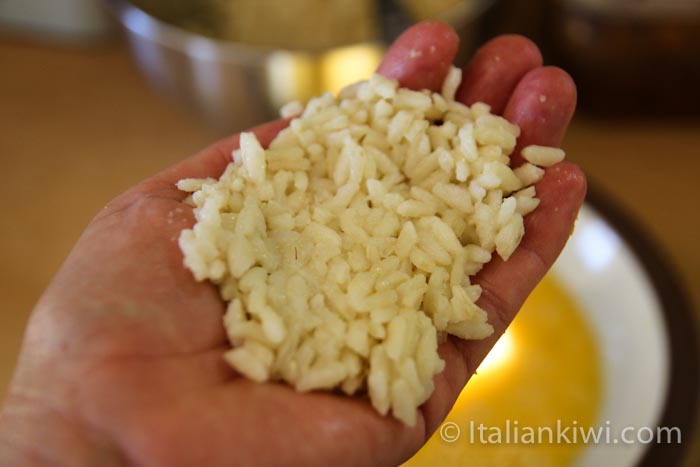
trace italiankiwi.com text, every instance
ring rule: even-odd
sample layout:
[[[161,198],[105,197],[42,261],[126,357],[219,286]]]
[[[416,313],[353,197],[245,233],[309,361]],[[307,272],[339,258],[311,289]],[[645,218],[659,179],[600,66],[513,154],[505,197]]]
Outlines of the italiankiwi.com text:
[[[614,427],[609,420],[598,426],[582,426],[576,420],[566,423],[558,419],[553,426],[527,426],[516,420],[506,420],[505,424],[500,426],[491,426],[481,423],[470,421],[461,425],[452,421],[444,422],[439,429],[439,436],[444,442],[451,443],[459,440],[473,444],[620,444],[624,445],[633,444],[648,444],[654,442],[665,444],[680,444],[682,440],[682,434],[679,427]]]

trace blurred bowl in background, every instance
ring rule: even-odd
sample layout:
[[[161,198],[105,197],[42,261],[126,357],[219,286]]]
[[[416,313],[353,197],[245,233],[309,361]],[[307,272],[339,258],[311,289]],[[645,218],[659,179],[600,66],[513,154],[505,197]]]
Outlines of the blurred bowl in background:
[[[97,0],[1,0],[0,5],[0,33],[23,37],[30,37],[49,42],[64,44],[87,44],[102,41],[111,36],[115,26]]]
[[[385,45],[412,23],[429,18],[441,19],[451,24],[460,34],[462,56],[473,51],[480,37],[480,20],[496,1],[492,0],[176,0],[105,0],[110,9],[124,26],[133,56],[151,83],[164,94],[194,110],[215,128],[224,132],[237,131],[276,117],[279,107],[292,100],[304,101],[325,91],[336,91],[345,85],[370,76],[379,64]]]

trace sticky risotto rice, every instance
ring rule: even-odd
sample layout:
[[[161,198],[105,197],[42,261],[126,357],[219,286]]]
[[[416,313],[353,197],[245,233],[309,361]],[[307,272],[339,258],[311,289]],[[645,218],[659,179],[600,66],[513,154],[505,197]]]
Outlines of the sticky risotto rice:
[[[521,152],[528,162],[513,171],[508,164],[520,132],[517,126],[494,114],[482,102],[469,107],[453,100],[461,79],[461,71],[453,67],[440,94],[399,88],[397,82],[378,75],[342,90],[337,98],[327,94],[311,100],[305,108],[298,104],[286,106],[282,113],[298,116],[264,149],[253,133],[243,133],[232,161],[219,179],[184,179],[177,187],[192,194],[186,201],[193,206],[197,224],[181,233],[179,241],[185,264],[197,279],[215,282],[228,306],[223,321],[232,347],[223,357],[239,372],[254,381],[285,381],[300,391],[339,390],[347,394],[367,393],[375,409],[382,414],[390,413],[408,425],[416,424],[416,409],[433,393],[433,376],[445,367],[438,353],[438,336],[446,333],[465,339],[481,339],[493,333],[484,310],[476,304],[482,289],[469,281],[495,254],[507,261],[524,235],[523,217],[538,206],[534,185],[543,175],[542,167],[559,162],[564,154],[560,149],[531,146]]]

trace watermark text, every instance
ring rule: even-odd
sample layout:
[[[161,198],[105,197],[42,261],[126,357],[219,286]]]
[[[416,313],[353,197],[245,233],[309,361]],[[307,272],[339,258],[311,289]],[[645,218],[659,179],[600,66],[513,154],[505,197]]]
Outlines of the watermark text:
[[[527,426],[516,420],[506,420],[505,425],[497,426],[490,426],[472,421],[463,425],[450,421],[443,423],[439,430],[439,435],[444,442],[453,443],[459,440],[465,440],[472,444],[610,444],[649,444],[655,442],[663,444],[682,444],[682,434],[679,427],[628,427],[614,428],[609,420],[598,426],[582,426],[575,420],[566,424],[561,420],[557,420],[553,426]]]

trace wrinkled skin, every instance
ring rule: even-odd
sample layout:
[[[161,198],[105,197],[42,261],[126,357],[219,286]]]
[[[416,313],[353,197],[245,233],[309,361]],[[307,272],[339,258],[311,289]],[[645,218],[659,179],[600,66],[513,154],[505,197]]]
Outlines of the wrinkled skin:
[[[187,177],[217,177],[227,164],[239,138],[233,136],[143,182],[115,199],[92,221],[39,302],[30,319],[16,372],[0,417],[0,465],[123,466],[224,466],[241,465],[368,466],[395,465],[411,456],[434,431],[477,366],[563,248],[585,194],[585,178],[575,165],[563,162],[547,170],[537,189],[542,204],[526,220],[526,236],[507,264],[495,258],[475,279],[485,289],[480,302],[497,332],[484,341],[446,340],[439,349],[447,368],[435,378],[436,392],[420,409],[416,426],[408,428],[390,417],[380,417],[365,400],[321,392],[301,394],[282,384],[252,384],[227,367],[220,356],[227,345],[222,325],[224,306],[212,283],[197,283],[183,266],[177,240],[180,230],[194,224],[191,209],[181,203],[184,195],[175,188],[175,181]],[[483,46],[468,66],[457,98],[468,104],[481,100],[523,129],[519,148],[532,143],[559,145],[575,107],[576,90],[569,76],[558,68],[543,67],[540,53],[532,43],[519,36],[502,36]],[[399,38],[386,55],[378,72],[396,79],[405,87],[438,90],[457,51],[457,36],[448,26],[434,21],[416,25]],[[253,129],[264,145],[288,122],[279,120]]]

